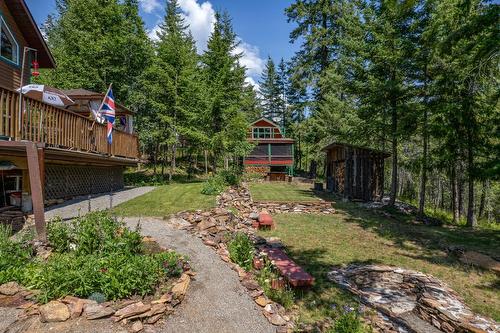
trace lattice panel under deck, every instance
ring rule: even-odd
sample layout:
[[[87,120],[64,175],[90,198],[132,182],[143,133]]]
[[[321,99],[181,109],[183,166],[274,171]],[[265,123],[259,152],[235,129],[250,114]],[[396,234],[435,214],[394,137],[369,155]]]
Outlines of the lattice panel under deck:
[[[74,166],[50,165],[46,165],[45,176],[45,199],[54,199],[67,198],[84,195],[108,192],[112,189],[115,191],[124,188],[123,173],[123,167],[105,167],[83,166]]]

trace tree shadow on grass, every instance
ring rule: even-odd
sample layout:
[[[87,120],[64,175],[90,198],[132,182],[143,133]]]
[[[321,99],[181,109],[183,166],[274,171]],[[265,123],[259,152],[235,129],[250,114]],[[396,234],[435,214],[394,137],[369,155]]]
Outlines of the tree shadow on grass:
[[[384,210],[376,209],[368,209],[352,203],[339,203],[335,206],[349,215],[344,221],[354,223],[365,229],[373,232],[384,238],[389,239],[399,246],[404,247],[405,242],[413,242],[428,249],[437,250],[445,250],[451,246],[461,246],[468,250],[473,250],[483,252],[495,258],[500,257],[500,231],[492,230],[472,230],[461,227],[439,226],[427,226],[415,221],[415,216],[392,212],[386,216]]]
[[[318,248],[307,250],[301,250],[289,245],[286,252],[294,261],[315,278],[315,282],[312,287],[303,289],[295,289],[296,301],[308,313],[307,318],[301,318],[306,321],[312,321],[319,320],[326,317],[335,317],[340,314],[343,305],[347,305],[351,306],[359,304],[359,300],[351,293],[334,282],[328,279],[327,274],[335,267],[335,263],[331,261],[327,250]],[[376,260],[371,260],[362,262],[358,261],[354,261],[348,264],[372,264],[381,263]]]

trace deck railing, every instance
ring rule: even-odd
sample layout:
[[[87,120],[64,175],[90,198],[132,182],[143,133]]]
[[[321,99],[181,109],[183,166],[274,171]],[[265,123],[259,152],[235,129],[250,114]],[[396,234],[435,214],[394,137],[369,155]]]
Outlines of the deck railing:
[[[0,88],[0,135],[3,139],[20,140],[26,140],[45,143],[49,147],[103,154],[136,159],[139,153],[137,136],[117,130],[113,130],[113,144],[108,146],[106,135],[106,126],[99,124],[88,118],[70,111],[61,109],[23,96],[23,112],[19,118],[19,94],[6,89]]]

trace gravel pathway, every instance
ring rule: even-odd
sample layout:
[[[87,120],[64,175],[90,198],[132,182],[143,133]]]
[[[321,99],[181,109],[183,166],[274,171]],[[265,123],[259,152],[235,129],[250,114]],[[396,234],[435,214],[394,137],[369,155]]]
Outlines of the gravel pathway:
[[[232,271],[219,257],[214,251],[203,244],[200,239],[182,230],[176,229],[163,220],[151,218],[141,219],[142,234],[154,237],[163,246],[172,248],[181,253],[188,256],[193,268],[197,273],[189,288],[186,298],[176,309],[173,315],[168,317],[165,324],[157,328],[155,332],[168,333],[194,332],[201,333],[248,333],[273,333],[277,331],[262,314],[260,309],[254,302],[240,283],[236,272]],[[127,218],[125,220],[129,227],[133,227],[137,224],[138,218]]]
[[[60,205],[53,206],[47,209],[45,213],[45,218],[49,220],[57,216],[63,219],[68,219],[79,216],[80,211],[83,215],[88,212],[88,202],[87,197],[81,197],[66,202]],[[114,206],[152,191],[156,187],[148,186],[143,187],[127,188],[126,189],[113,193],[112,202]],[[109,209],[110,201],[109,194],[101,194],[91,198],[91,210],[93,211]]]

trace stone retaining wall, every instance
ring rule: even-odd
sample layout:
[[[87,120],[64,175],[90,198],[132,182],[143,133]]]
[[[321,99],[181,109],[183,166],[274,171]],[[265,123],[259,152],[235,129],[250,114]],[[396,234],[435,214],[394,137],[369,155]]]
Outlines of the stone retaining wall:
[[[350,265],[344,268],[335,269],[328,273],[328,278],[358,296],[362,302],[382,313],[393,321],[404,325],[414,332],[432,332],[437,330],[448,333],[460,333],[464,332],[483,333],[494,333],[500,331],[500,325],[493,320],[473,313],[469,307],[465,304],[458,294],[441,281],[431,276],[418,272],[395,267],[380,265]]]

